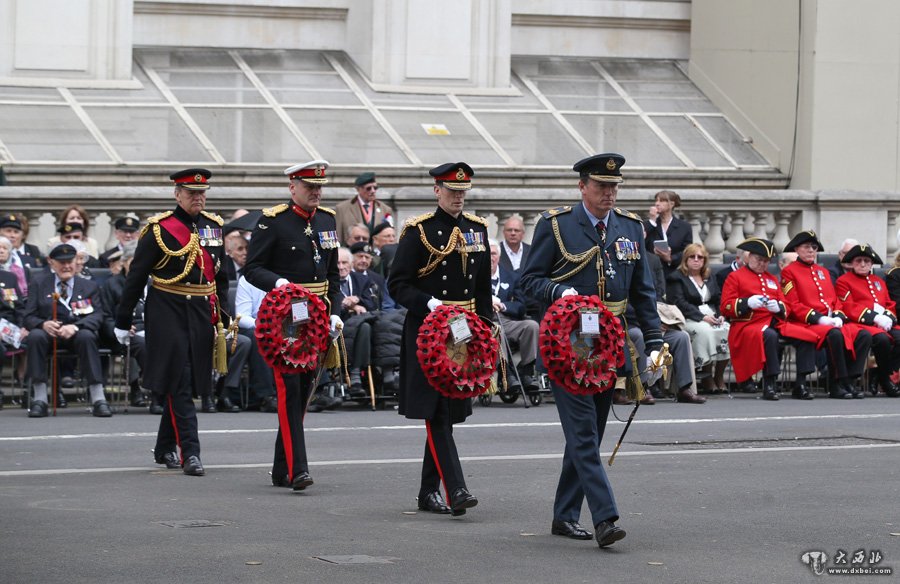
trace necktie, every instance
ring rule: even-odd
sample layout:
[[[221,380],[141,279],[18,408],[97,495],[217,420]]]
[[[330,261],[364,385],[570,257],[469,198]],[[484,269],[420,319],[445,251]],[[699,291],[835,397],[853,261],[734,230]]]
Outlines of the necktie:
[[[601,240],[601,242],[605,244],[606,240],[606,226],[603,221],[599,221],[596,225],[596,230]]]
[[[369,210],[369,204],[368,202],[364,202],[363,204],[363,208],[366,213],[368,214]]]
[[[348,278],[345,278],[341,280],[340,287],[341,291],[344,296],[350,296],[350,289],[349,285]]]
[[[64,281],[60,281],[58,285],[58,290],[59,294],[62,299],[66,300],[68,295],[68,284]]]

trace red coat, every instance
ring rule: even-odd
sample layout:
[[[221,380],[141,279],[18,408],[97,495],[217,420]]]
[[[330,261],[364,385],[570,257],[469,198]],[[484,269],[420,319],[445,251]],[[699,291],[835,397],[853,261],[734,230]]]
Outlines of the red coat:
[[[820,317],[828,316],[841,318],[845,323],[849,321],[842,309],[843,307],[836,293],[829,274],[825,268],[816,264],[807,264],[799,260],[790,264],[781,271],[782,290],[788,309],[788,320],[806,329],[811,338],[804,339],[815,343],[817,348],[821,347],[827,334],[833,327],[829,325],[816,325]],[[861,329],[849,319],[851,324],[846,324],[842,328],[845,347],[855,357],[854,342]]]
[[[836,281],[836,292],[841,302],[845,313],[850,320],[857,323],[862,328],[869,331],[873,334],[888,334],[881,328],[874,325],[875,309],[876,303],[884,308],[884,314],[891,317],[896,325],[897,319],[895,302],[890,298],[885,281],[879,277],[871,274],[867,276],[859,276],[852,272],[846,272]]]
[[[729,274],[723,287],[720,311],[731,323],[728,339],[732,363],[737,381],[742,382],[761,370],[766,362],[763,341],[763,331],[770,326],[774,326],[783,335],[808,341],[806,332],[803,328],[785,321],[786,309],[782,292],[777,279],[769,273],[757,274],[745,266]],[[772,313],[765,307],[753,310],[748,307],[748,298],[758,294],[779,301],[782,310],[778,313]]]

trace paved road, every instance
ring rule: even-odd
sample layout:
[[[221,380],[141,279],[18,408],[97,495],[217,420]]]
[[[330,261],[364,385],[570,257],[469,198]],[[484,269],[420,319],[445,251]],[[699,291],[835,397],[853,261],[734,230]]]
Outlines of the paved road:
[[[480,504],[461,519],[413,512],[425,432],[422,425],[387,411],[372,412],[354,407],[308,416],[308,440],[315,485],[302,495],[270,486],[268,474],[277,418],[269,413],[200,414],[200,428],[206,477],[194,478],[153,465],[150,452],[159,418],[140,411],[95,420],[81,407],[70,407],[55,418],[29,420],[19,408],[0,411],[1,582],[448,582],[524,583],[529,582],[791,582],[841,580],[834,576],[815,577],[799,558],[806,550],[824,551],[832,568],[837,550],[882,552],[881,566],[900,572],[900,528],[897,497],[900,480],[900,400],[877,398],[844,402],[832,400],[763,402],[744,395],[729,399],[717,396],[704,406],[664,403],[642,408],[610,473],[628,537],[608,550],[550,535],[551,505],[562,452],[562,436],[553,404],[526,409],[519,404],[482,407],[456,433],[467,479]],[[602,451],[609,453],[623,425],[612,420]]]

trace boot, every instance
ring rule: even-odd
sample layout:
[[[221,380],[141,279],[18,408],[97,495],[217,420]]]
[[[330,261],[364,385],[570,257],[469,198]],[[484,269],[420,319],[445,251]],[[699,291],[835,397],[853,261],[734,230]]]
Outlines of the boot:
[[[859,387],[858,380],[848,380],[847,387],[851,393],[853,399],[865,399],[865,391]]]
[[[830,379],[831,385],[830,383],[829,397],[833,399],[853,399],[853,391],[849,388],[847,379],[838,380]]]
[[[763,387],[763,392],[762,399],[770,401],[778,401],[780,397],[776,389],[775,376],[768,376],[764,378]]]
[[[216,406],[214,401],[210,395],[202,395],[201,398],[201,406],[200,411],[204,413],[216,413],[217,411]]]
[[[137,380],[136,380],[130,384],[129,401],[131,406],[136,407],[146,407],[147,403],[142,390]]]
[[[525,365],[521,365],[517,368],[521,382],[526,392],[531,393],[536,393],[540,391],[540,388],[534,377],[534,362]]]

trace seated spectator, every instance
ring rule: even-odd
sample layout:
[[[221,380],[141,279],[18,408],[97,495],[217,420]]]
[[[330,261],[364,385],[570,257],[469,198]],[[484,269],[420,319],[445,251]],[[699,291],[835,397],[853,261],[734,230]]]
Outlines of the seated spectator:
[[[226,248],[225,246],[226,258],[222,261],[225,265],[223,268],[228,275],[229,281],[237,281],[243,274],[243,268],[246,262],[248,249],[248,241],[241,236],[230,241],[226,240]]]
[[[377,309],[374,299],[371,295],[371,286],[367,278],[360,273],[351,271],[352,255],[349,249],[343,247],[338,249],[338,266],[340,281],[340,297],[341,305],[340,316],[344,323],[343,333],[347,352],[351,397],[364,397],[367,393],[361,382],[361,370],[369,367],[371,360],[372,322],[376,317],[363,316]]]
[[[798,254],[795,252],[783,252],[780,257],[778,262],[779,266],[779,272],[798,259]]]
[[[19,295],[23,302],[27,296],[28,284],[30,272],[22,263],[20,258],[14,250],[13,244],[7,237],[0,235],[0,259],[0,271],[9,273],[15,279],[17,288]]]
[[[781,271],[781,285],[788,312],[787,317],[800,333],[790,335],[815,344],[816,349],[826,348],[831,380],[830,397],[837,399],[864,398],[864,389],[859,387],[857,381],[863,373],[872,339],[870,333],[849,320],[843,312],[841,303],[825,268],[816,263],[818,251],[823,247],[813,230],[799,232],[785,247],[784,252],[796,252],[799,258]],[[810,364],[801,365],[798,353],[798,378],[791,396],[798,399],[813,399],[800,375],[804,371],[811,371]]]
[[[397,305],[391,297],[385,284],[385,280],[382,275],[370,270],[373,253],[370,244],[363,242],[358,242],[351,245],[350,250],[353,256],[352,263],[352,267],[353,271],[362,275],[368,279],[370,284],[370,292],[375,302],[376,309],[385,310],[397,309]]]
[[[42,267],[46,265],[46,259],[40,251],[38,247],[25,241],[28,233],[28,223],[26,217],[21,214],[11,213],[0,217],[0,234],[8,238],[16,255],[14,259],[16,264],[25,267]],[[27,290],[23,289],[23,293],[27,294]]]
[[[680,263],[683,251],[687,245],[693,241],[693,232],[689,223],[673,215],[673,210],[681,205],[681,200],[679,195],[673,191],[663,190],[655,194],[655,204],[657,211],[656,225],[648,222],[644,224],[646,234],[645,245],[648,252],[656,254],[662,262],[664,270],[667,275],[676,269]]]
[[[93,278],[91,267],[98,267],[98,260],[90,261],[94,258],[90,258],[87,253],[83,242],[77,239],[66,242],[73,247],[76,251],[75,265],[76,275],[89,280]],[[89,267],[89,263],[93,263],[93,265]]]
[[[238,322],[239,334],[249,339],[251,343],[250,355],[248,360],[249,372],[249,404],[248,409],[258,409],[262,412],[271,413],[277,413],[277,400],[274,383],[273,371],[259,352],[255,332],[256,320],[260,306],[267,293],[253,286],[242,276],[238,281],[235,300],[235,315],[240,317]]]
[[[879,385],[889,397],[900,397],[900,389],[892,379],[900,369],[900,329],[897,325],[896,303],[889,297],[886,282],[871,272],[873,263],[882,264],[882,260],[869,245],[855,245],[843,257],[844,262],[853,268],[839,277],[836,286],[836,292],[843,305],[843,311],[851,321],[857,323],[872,335],[872,350],[877,364]]]
[[[120,346],[114,334],[115,322],[115,312],[120,302],[128,271],[136,249],[137,245],[135,240],[125,241],[122,252],[117,250],[122,259],[122,270],[105,281],[100,288],[104,319],[100,331],[101,340],[106,347],[116,349]],[[135,407],[146,407],[147,403],[139,383],[140,375],[145,366],[145,346],[143,313],[144,305],[142,298],[137,304],[133,314],[134,318],[130,333],[129,350],[131,359],[136,363],[138,367],[129,367],[129,377],[128,382],[130,386],[129,397],[130,404]],[[160,403],[158,413],[162,413],[162,407]]]
[[[103,379],[98,344],[98,335],[103,319],[99,287],[95,283],[75,276],[75,249],[69,244],[61,244],[51,250],[47,257],[52,271],[35,276],[24,314],[24,325],[30,330],[27,349],[28,361],[28,373],[33,383],[34,395],[28,417],[44,417],[48,416],[47,387],[47,358],[50,351],[51,339],[56,339],[58,347],[73,350],[78,354],[81,370],[88,383],[93,415],[97,417],[110,417],[112,412],[104,396]],[[54,303],[56,307],[56,320],[53,319]]]
[[[372,269],[383,276],[387,279],[389,276],[389,267],[393,257],[393,252],[396,248],[396,242],[395,229],[389,223],[381,223],[372,230],[371,242],[374,254],[372,265]],[[390,247],[390,252],[386,249]]]
[[[371,238],[369,229],[363,223],[357,223],[349,227],[345,236],[348,246],[352,247],[355,243],[364,243],[369,244]]]
[[[81,246],[74,244],[77,251],[83,255],[79,261],[89,269],[97,268],[101,267],[100,261],[93,255],[89,251],[89,246],[87,245],[84,233],[84,226],[80,223],[67,223],[59,228],[59,238],[62,243],[67,243],[71,244],[76,241],[80,242]]]
[[[123,216],[115,220],[114,225],[114,235],[117,241],[117,245],[107,250],[99,256],[100,267],[109,267],[112,260],[112,256],[118,252],[120,257],[125,245],[129,242],[137,240],[140,227],[140,221],[130,216]]]
[[[245,335],[230,335],[226,337],[227,365],[227,373],[216,380],[214,395],[210,384],[211,394],[201,394],[201,412],[208,413],[222,412],[235,413],[241,412],[240,385],[243,370],[249,359],[252,345],[252,341]]]
[[[82,227],[82,239],[84,240],[87,251],[90,256],[95,258],[99,255],[100,251],[98,244],[89,234],[90,226],[90,219],[86,210],[79,205],[75,204],[68,207],[61,212],[57,218],[57,232],[61,233],[64,226],[70,223],[79,223]],[[48,250],[62,241],[59,236],[55,236],[48,241]]]
[[[10,351],[18,349],[19,345],[28,335],[28,331],[23,325],[23,312],[26,300],[19,289],[17,277],[8,269],[11,262],[12,248],[11,243],[6,237],[0,236],[0,317],[15,328],[8,331],[4,330],[4,334],[15,335],[8,338],[0,337],[0,374],[1,376],[3,363],[6,359],[5,354]],[[0,390],[0,404],[2,404],[3,394]]]
[[[710,277],[709,258],[707,250],[701,243],[692,243],[685,248],[679,267],[669,275],[667,283],[667,301],[678,307],[685,319],[684,330],[690,334],[694,358],[694,366],[699,369],[702,388],[714,393],[726,392],[724,374],[729,361],[728,338],[729,324],[719,313],[720,292],[715,283],[715,279]]]
[[[786,312],[784,297],[777,279],[767,271],[767,267],[775,252],[773,243],[769,240],[752,237],[739,244],[738,248],[747,251],[746,265],[728,275],[722,293],[720,311],[731,323],[728,339],[732,363],[736,380],[747,388],[752,376],[763,370],[763,399],[775,401],[779,399],[775,381],[780,373],[779,340],[782,334],[789,337],[799,334],[804,338],[803,329],[785,320]],[[797,343],[797,374],[804,376],[815,369],[815,351],[813,343],[801,341]],[[803,398],[802,392],[798,392],[797,396]]]
[[[503,240],[501,244],[501,254],[500,265],[504,270],[513,271],[520,274],[521,268],[524,264],[530,252],[530,245],[523,241],[525,234],[525,228],[524,223],[521,217],[517,215],[513,215],[505,220],[502,227]]]
[[[900,304],[900,268],[900,252],[899,250],[895,256],[893,264],[885,273],[885,281],[887,286],[888,294],[892,301],[896,304]]]
[[[838,256],[833,265],[828,268],[828,271],[834,284],[841,275],[851,270],[850,265],[844,263],[844,257],[849,250],[860,243],[857,239],[848,238],[843,241],[837,253]]]
[[[335,208],[338,235],[343,236],[348,233],[351,225],[363,223],[373,234],[376,227],[384,222],[392,226],[393,218],[393,210],[383,202],[377,199],[377,192],[379,187],[375,173],[371,172],[364,172],[355,179],[354,186],[357,194],[350,199],[339,203]],[[344,245],[348,247],[355,242],[344,240]]]
[[[535,363],[537,355],[539,324],[525,316],[526,307],[519,286],[519,277],[517,273],[500,267],[501,252],[499,242],[490,240],[492,303],[502,330],[509,342],[519,346],[520,360],[516,367],[521,385],[527,392],[536,393],[541,389],[536,380]],[[508,374],[511,393],[520,391],[514,375]],[[513,355],[506,355],[507,363],[513,365]]]
[[[738,270],[742,267],[746,265],[746,261],[749,254],[743,250],[739,250],[734,260],[727,266],[721,269],[715,273],[715,280],[717,287],[720,292],[724,289],[724,285],[727,277],[733,272]]]

